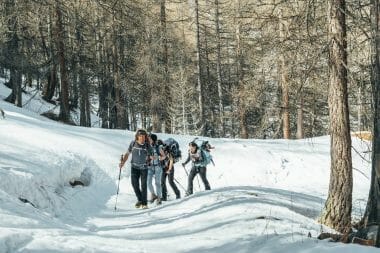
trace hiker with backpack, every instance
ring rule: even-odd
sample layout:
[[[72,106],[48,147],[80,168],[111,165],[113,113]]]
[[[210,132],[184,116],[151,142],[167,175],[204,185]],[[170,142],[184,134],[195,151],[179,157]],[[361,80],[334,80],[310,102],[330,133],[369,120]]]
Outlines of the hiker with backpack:
[[[153,155],[153,151],[151,147],[147,141],[147,133],[144,129],[140,129],[136,131],[135,138],[130,144],[128,149],[126,153],[121,161],[119,165],[120,171],[128,159],[129,155],[133,156],[132,157],[131,162],[131,182],[136,196],[138,201],[136,202],[135,207],[144,209],[148,208],[147,203],[147,184],[148,168],[148,164]]]
[[[163,145],[160,145],[157,141],[157,135],[153,134],[149,134],[149,142],[153,150],[153,158],[150,162],[149,166],[148,167],[148,178],[147,180],[148,188],[151,194],[150,203],[152,203],[156,200],[157,205],[161,205],[162,193],[161,179],[163,171],[161,164],[161,161],[164,160],[165,156],[163,149]],[[156,190],[155,192],[152,182],[154,176],[154,178]]]
[[[164,141],[164,152],[166,157],[165,158],[162,162],[163,172],[161,180],[162,192],[162,199],[163,201],[167,201],[167,195],[166,178],[168,178],[169,183],[175,194],[177,199],[181,198],[180,192],[177,186],[174,181],[174,163],[181,157],[178,142],[171,138],[168,139]]]
[[[188,156],[186,160],[181,166],[185,167],[187,163],[191,161],[192,163],[192,167],[189,174],[188,179],[188,188],[186,194],[187,196],[193,194],[193,181],[195,176],[199,173],[205,187],[205,190],[209,190],[211,189],[208,181],[206,175],[206,167],[210,160],[212,161],[211,156],[208,158],[204,152],[208,152],[200,148],[195,141],[193,141],[189,143],[189,147]],[[212,146],[208,146],[209,149]]]

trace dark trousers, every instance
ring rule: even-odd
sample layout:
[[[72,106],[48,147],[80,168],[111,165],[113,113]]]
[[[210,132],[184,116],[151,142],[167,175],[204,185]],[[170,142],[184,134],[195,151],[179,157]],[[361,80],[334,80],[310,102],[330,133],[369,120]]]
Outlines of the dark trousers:
[[[204,185],[206,190],[210,190],[211,189],[208,181],[206,175],[206,167],[192,167],[192,168],[189,174],[188,181],[188,185],[187,194],[193,194],[193,180],[197,173],[199,173]]]
[[[162,198],[163,200],[167,200],[167,194],[166,179],[168,176],[168,181],[176,196],[176,198],[180,198],[180,192],[174,181],[174,167],[170,172],[168,175],[167,170],[164,170],[162,174],[161,180],[162,192]]]
[[[147,179],[148,171],[145,167],[145,169],[136,168],[132,166],[131,171],[131,181],[135,194],[137,198],[143,205],[147,205]],[[141,189],[140,186],[140,178],[141,180]]]

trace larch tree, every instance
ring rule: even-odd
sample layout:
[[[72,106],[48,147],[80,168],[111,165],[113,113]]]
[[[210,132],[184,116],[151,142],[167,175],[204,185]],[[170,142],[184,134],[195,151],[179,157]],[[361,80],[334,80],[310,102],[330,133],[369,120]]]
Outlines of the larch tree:
[[[17,4],[15,0],[6,0],[4,4],[5,14],[7,18],[7,37],[5,45],[7,45],[3,48],[4,52],[4,61],[7,62],[6,64],[10,71],[9,86],[12,90],[11,94],[5,100],[14,104],[19,107],[22,107],[22,62],[21,55],[20,51],[21,43],[18,32],[20,28],[20,18],[17,9]]]
[[[351,143],[348,102],[347,81],[347,57],[346,20],[345,16],[346,7],[345,0],[329,0],[328,4],[329,16],[329,52],[330,56],[329,61],[329,101],[331,163],[330,174],[329,192],[321,218],[322,223],[333,228],[339,232],[344,233],[351,232],[352,189],[353,185],[352,172]]]
[[[205,110],[204,99],[204,95],[203,93],[204,89],[204,85],[202,75],[202,71],[201,50],[201,40],[200,36],[201,31],[200,20],[199,0],[195,0],[195,6],[194,4],[195,12],[195,18],[196,40],[196,53],[197,75],[197,82],[198,100],[199,114],[200,134],[202,135],[206,135]]]
[[[64,42],[65,31],[64,28],[62,5],[61,0],[56,0],[55,10],[56,14],[55,30],[55,41],[58,53],[58,59],[60,70],[60,113],[59,118],[64,122],[70,122],[69,94],[69,85],[67,69],[66,64],[66,54]]]
[[[372,46],[372,53],[371,57],[372,63],[372,85],[373,91],[374,113],[372,144],[372,164],[371,181],[369,195],[365,212],[362,220],[363,226],[360,232],[365,239],[373,240],[375,246],[380,247],[380,0],[371,0],[371,24],[372,38],[371,42]]]

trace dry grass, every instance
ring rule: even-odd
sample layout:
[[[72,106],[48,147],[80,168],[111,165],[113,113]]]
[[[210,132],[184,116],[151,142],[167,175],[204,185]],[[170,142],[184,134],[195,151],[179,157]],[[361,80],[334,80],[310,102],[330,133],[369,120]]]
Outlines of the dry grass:
[[[352,132],[351,135],[357,137],[362,140],[371,141],[372,139],[372,133],[369,131],[359,131],[357,132]]]

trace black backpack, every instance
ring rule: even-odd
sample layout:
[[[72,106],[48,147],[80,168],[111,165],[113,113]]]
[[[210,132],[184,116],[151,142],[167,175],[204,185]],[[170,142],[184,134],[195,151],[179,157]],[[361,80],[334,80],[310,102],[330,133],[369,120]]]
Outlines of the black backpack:
[[[174,163],[179,161],[181,158],[181,150],[180,150],[178,142],[174,139],[172,138],[168,138],[168,139],[164,141],[164,147],[166,151],[170,153],[174,160]]]

